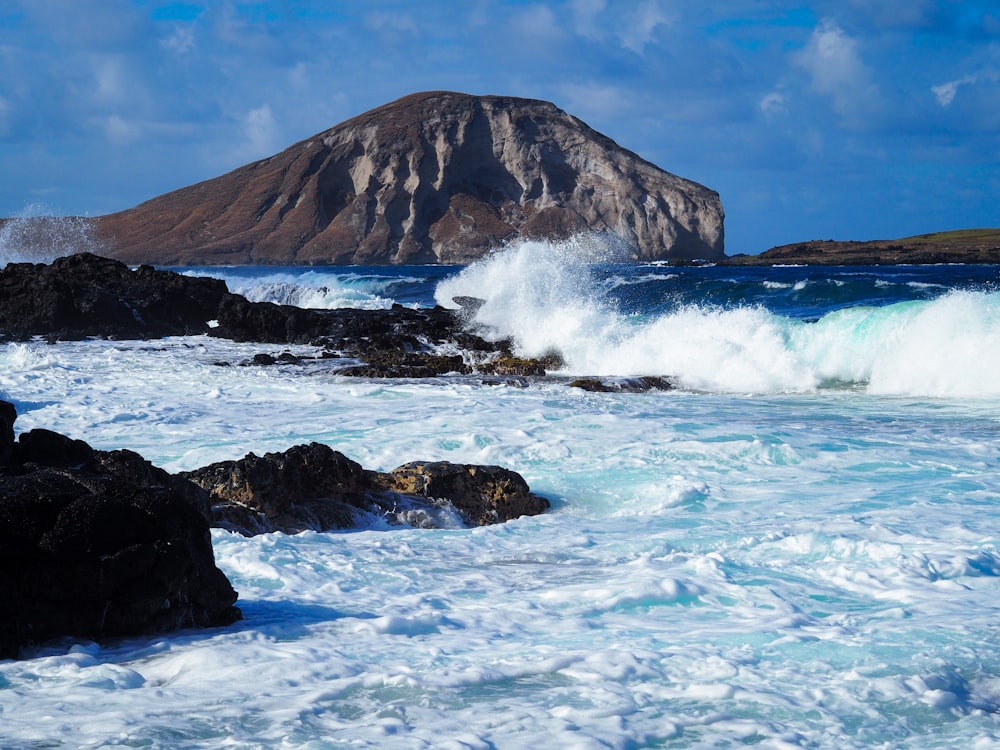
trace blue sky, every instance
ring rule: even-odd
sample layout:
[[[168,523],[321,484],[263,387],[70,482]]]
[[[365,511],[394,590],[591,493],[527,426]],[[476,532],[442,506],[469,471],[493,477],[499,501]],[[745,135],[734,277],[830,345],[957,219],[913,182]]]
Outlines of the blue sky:
[[[806,3],[753,0],[572,0],[527,2],[492,0],[213,2],[165,2],[158,0],[4,0],[0,16],[0,216],[13,216],[38,203],[59,214],[97,215],[121,209],[264,157],[373,107],[415,91],[446,90],[547,99],[662,168],[719,190],[726,211],[726,252],[754,252],[798,240],[890,238],[959,227],[1000,226],[1000,0],[814,0]]]

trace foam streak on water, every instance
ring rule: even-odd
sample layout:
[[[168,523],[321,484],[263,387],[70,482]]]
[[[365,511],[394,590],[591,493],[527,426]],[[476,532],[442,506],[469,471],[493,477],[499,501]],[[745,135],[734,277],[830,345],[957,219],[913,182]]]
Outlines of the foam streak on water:
[[[48,645],[17,662],[0,662],[0,747],[591,748],[676,747],[990,748],[1000,744],[1000,650],[996,640],[1000,601],[1000,399],[976,378],[960,380],[947,361],[962,356],[962,341],[989,341],[995,325],[988,288],[938,289],[931,297],[887,271],[880,280],[913,297],[852,306],[834,300],[811,316],[789,313],[798,302],[738,305],[649,302],[636,313],[636,297],[609,297],[607,291],[705,285],[721,294],[732,285],[718,269],[636,269],[636,274],[580,268],[570,274],[598,274],[593,285],[558,279],[548,307],[576,308],[588,337],[607,334],[625,366],[635,335],[665,345],[664,322],[677,315],[748,350],[721,362],[750,362],[777,387],[624,394],[587,393],[559,383],[486,387],[467,381],[366,381],[311,367],[217,367],[214,362],[246,359],[262,348],[195,337],[155,341],[0,345],[0,396],[16,401],[19,431],[44,426],[107,448],[129,447],[173,471],[319,439],[375,470],[422,458],[500,465],[516,469],[555,506],[542,516],[479,529],[403,529],[245,538],[214,531],[217,560],[238,589],[246,619],[234,627],[105,644]],[[739,277],[741,297],[836,292],[822,279]],[[572,344],[538,305],[530,311],[549,339]],[[488,290],[471,272],[439,295]],[[785,386],[802,362],[810,362],[814,381]],[[490,325],[508,325],[515,315],[486,310]],[[918,340],[946,348],[941,364]],[[892,344],[900,366],[884,368]],[[761,280],[785,285],[765,293]]]

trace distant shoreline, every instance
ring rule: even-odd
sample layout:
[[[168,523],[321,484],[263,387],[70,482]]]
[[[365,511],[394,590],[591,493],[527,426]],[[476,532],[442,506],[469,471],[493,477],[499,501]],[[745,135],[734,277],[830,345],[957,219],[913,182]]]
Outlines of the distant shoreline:
[[[784,265],[926,265],[948,263],[981,264],[1000,264],[1000,229],[984,228],[933,233],[891,240],[854,241],[814,240],[774,247],[758,255],[729,255],[721,264],[745,266]]]

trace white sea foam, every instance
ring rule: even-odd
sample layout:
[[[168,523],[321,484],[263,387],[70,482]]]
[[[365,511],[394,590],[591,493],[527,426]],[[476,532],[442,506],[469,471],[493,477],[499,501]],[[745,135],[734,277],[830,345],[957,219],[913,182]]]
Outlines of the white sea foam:
[[[406,529],[243,537],[215,530],[216,558],[239,592],[245,620],[231,627],[109,643],[48,644],[0,665],[0,747],[207,747],[366,748],[685,747],[985,748],[1000,745],[1000,651],[994,646],[1000,606],[1000,539],[997,398],[963,354],[970,342],[993,343],[997,301],[988,293],[959,292],[928,301],[842,311],[805,324],[758,308],[687,307],[654,316],[623,316],[590,281],[587,262],[545,263],[556,284],[517,284],[503,278],[503,255],[459,278],[453,294],[496,292],[523,311],[494,306],[486,319],[500,334],[535,321],[538,348],[553,345],[616,374],[660,363],[668,343],[683,358],[690,380],[718,390],[593,394],[556,382],[486,388],[461,379],[428,382],[348,379],[320,366],[220,367],[274,349],[195,336],[147,342],[94,341],[0,344],[0,395],[18,405],[17,431],[46,426],[102,448],[132,448],[172,472],[318,439],[375,470],[419,459],[506,465],[554,503],[550,513],[484,529]],[[945,386],[905,380],[923,366],[943,373]],[[750,396],[734,375],[712,373],[725,364],[764,394]],[[547,291],[561,313],[542,318]],[[972,371],[964,385],[951,359]]]

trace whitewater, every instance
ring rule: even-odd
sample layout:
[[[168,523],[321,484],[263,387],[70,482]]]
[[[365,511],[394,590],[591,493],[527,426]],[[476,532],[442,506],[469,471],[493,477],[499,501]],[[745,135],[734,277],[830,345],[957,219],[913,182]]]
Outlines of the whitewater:
[[[375,520],[358,531],[249,537],[213,530],[216,559],[239,593],[244,620],[230,627],[103,643],[68,641],[32,647],[17,661],[0,661],[0,748],[641,748],[1000,748],[1000,297],[995,266],[780,268],[694,267],[624,264],[611,247],[594,238],[561,243],[522,242],[466,268],[185,268],[182,272],[224,278],[231,289],[252,298],[316,307],[454,306],[457,295],[483,299],[473,324],[481,335],[512,339],[523,357],[559,352],[566,366],[545,378],[494,382],[459,375],[429,380],[368,380],[339,375],[337,359],[266,367],[217,366],[284,349],[194,336],[151,341],[28,342],[0,344],[0,396],[18,407],[17,432],[44,426],[106,449],[129,448],[172,472],[319,440],[371,469],[386,470],[417,459],[500,465],[517,471],[554,506],[547,514],[484,528],[405,529]],[[568,385],[576,376],[625,377],[669,376],[675,390],[595,394]]]

